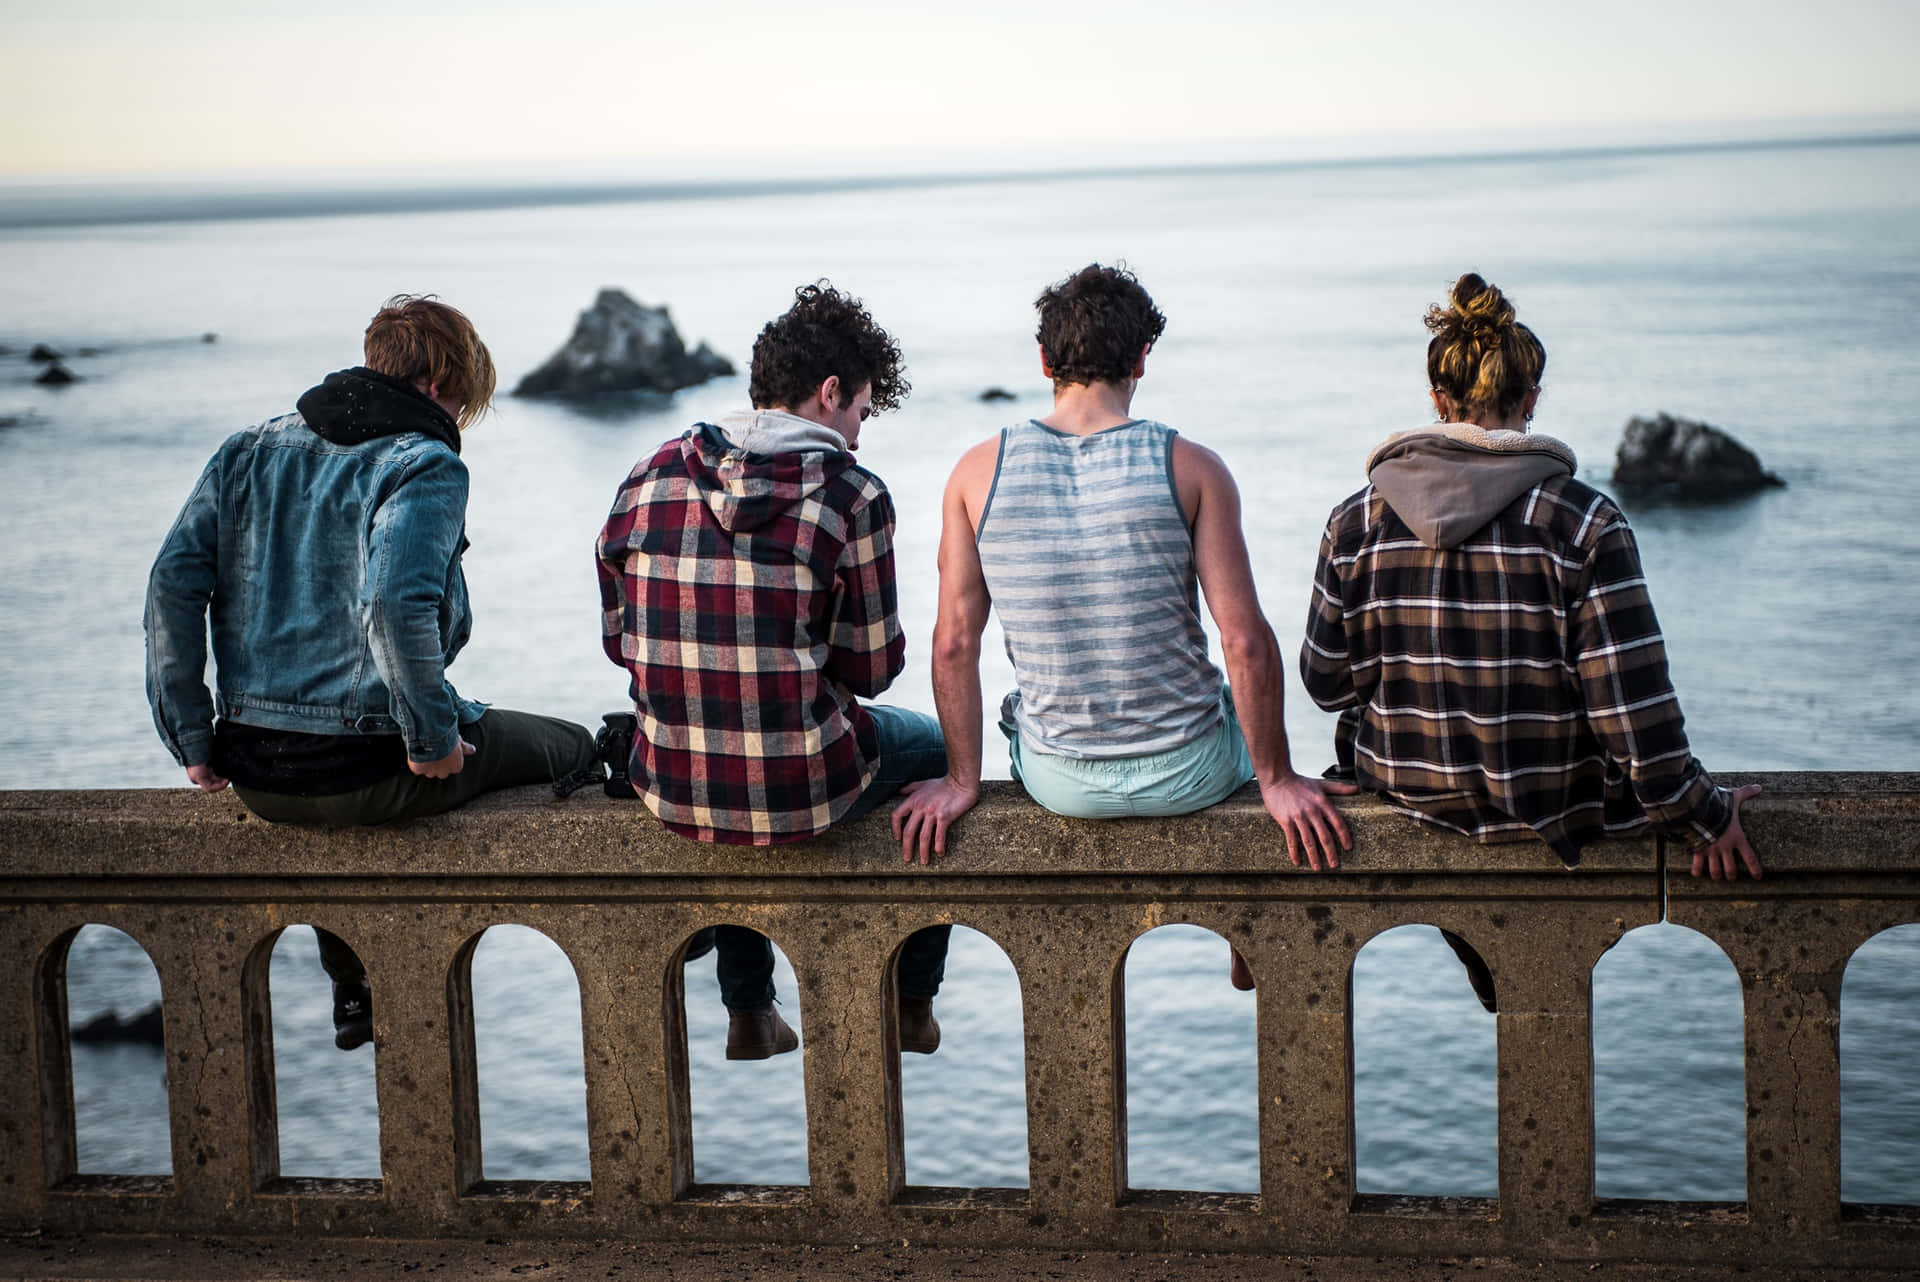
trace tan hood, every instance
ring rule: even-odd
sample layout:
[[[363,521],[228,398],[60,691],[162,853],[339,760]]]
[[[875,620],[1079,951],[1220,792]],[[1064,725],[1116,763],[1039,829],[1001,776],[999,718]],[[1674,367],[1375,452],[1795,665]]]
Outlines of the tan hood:
[[[1458,546],[1514,501],[1543,480],[1575,473],[1578,464],[1570,447],[1553,438],[1534,433],[1483,429],[1472,425],[1443,424],[1393,434],[1369,455],[1367,477],[1389,506],[1423,543],[1438,550]]]

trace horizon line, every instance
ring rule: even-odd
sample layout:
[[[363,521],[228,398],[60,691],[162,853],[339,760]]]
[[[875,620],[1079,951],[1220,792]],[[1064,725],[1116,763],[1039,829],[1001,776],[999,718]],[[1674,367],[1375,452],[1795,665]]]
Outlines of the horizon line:
[[[0,231],[198,221],[247,221],[392,213],[458,213],[496,210],[930,188],[1099,179],[1251,175],[1300,171],[1431,166],[1454,163],[1522,163],[1556,159],[1599,159],[1814,148],[1893,146],[1920,143],[1920,130],[1905,128],[1891,132],[1516,149],[1342,156],[1265,160],[911,173],[827,178],[707,179],[659,182],[453,183],[415,187],[265,188],[254,190],[143,192],[122,187],[119,199],[101,208],[98,196],[42,195],[9,209],[5,189],[0,186]]]

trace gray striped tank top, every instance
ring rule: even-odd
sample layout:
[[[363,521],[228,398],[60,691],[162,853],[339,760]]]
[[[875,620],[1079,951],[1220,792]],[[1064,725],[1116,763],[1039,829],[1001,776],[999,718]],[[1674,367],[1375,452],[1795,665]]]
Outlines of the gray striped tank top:
[[[1209,660],[1200,620],[1191,534],[1172,482],[1172,429],[1156,422],[1139,420],[1080,438],[1031,421],[1003,429],[995,478],[975,536],[986,584],[1001,621],[1021,696],[1014,714],[1024,742],[1042,751],[1074,759],[1143,756],[1180,747],[1212,729],[1221,719],[1222,676]]]

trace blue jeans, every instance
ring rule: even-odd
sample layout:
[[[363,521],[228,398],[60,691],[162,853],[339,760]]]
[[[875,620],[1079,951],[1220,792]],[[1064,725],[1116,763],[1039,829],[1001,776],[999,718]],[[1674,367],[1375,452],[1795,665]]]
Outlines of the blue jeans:
[[[865,816],[896,795],[906,783],[942,777],[948,771],[944,740],[937,720],[927,714],[881,705],[863,705],[876,727],[880,757],[874,778],[846,814],[834,822],[845,823]],[[723,1001],[729,1010],[752,1010],[774,1001],[772,944],[763,934],[744,927],[723,925],[700,931],[689,945],[688,959],[702,955],[710,946],[717,951],[716,970]],[[898,992],[904,996],[931,999],[942,983],[951,927],[943,925],[919,929],[903,944],[898,967]]]

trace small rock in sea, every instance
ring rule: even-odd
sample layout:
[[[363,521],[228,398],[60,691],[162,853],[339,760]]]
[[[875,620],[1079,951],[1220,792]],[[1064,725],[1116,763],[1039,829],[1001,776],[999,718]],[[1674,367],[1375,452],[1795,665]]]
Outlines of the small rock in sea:
[[[990,386],[980,393],[978,399],[983,402],[989,402],[1012,401],[1017,399],[1015,394],[1002,387],[996,386]]]
[[[163,1044],[162,1005],[156,1004],[124,1021],[114,1012],[103,1013],[85,1024],[71,1029],[71,1040],[81,1043],[132,1043],[158,1046]]]
[[[513,395],[589,402],[605,394],[634,391],[671,392],[735,372],[733,365],[702,342],[689,353],[665,306],[648,308],[618,289],[606,288],[600,292],[593,306],[580,314],[575,330],[564,347],[539,368],[522,378]]]
[[[1765,488],[1785,486],[1786,482],[1764,468],[1755,454],[1727,433],[1703,423],[1676,418],[1663,413],[1650,418],[1635,417],[1627,423],[1617,454],[1613,482],[1617,488],[1683,499],[1720,499],[1736,497]]]
[[[28,353],[28,361],[35,363],[43,363],[54,362],[64,359],[63,354],[45,343],[36,343]]]
[[[53,360],[33,381],[37,384],[45,386],[63,386],[79,381],[78,377],[57,360]]]
[[[82,358],[88,358],[97,357],[103,354],[104,349],[96,347],[82,347],[77,350],[76,355]]]
[[[217,332],[208,332],[201,335],[201,343],[211,344],[216,342],[218,338]]]

